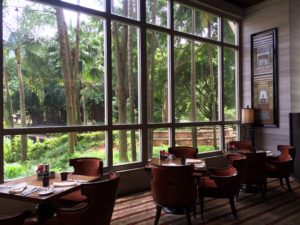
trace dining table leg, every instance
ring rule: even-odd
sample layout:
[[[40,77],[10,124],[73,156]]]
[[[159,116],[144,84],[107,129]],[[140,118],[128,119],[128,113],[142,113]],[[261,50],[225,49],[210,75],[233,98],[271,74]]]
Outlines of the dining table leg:
[[[38,224],[42,224],[46,221],[54,216],[54,212],[53,207],[51,203],[41,203],[43,204],[38,204],[36,207],[37,216],[37,220]]]

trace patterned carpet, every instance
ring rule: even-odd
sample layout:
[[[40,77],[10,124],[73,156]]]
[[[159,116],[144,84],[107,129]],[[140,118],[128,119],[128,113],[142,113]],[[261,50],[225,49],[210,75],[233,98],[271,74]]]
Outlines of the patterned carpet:
[[[290,178],[293,191],[292,193],[287,190],[286,185],[282,188],[278,180],[268,180],[267,201],[263,201],[261,194],[245,193],[241,192],[236,205],[238,216],[237,220],[233,217],[228,199],[218,199],[206,198],[204,206],[204,220],[201,219],[200,212],[200,206],[197,204],[197,216],[196,220],[191,213],[192,225],[212,225],[216,224],[233,225],[237,225],[241,224],[246,225],[300,225],[300,184],[296,182],[293,178]],[[117,200],[111,224],[114,225],[153,225],[155,214],[155,206],[150,191],[120,198]],[[180,215],[174,215],[162,213],[159,225],[185,225],[186,221],[185,217]]]

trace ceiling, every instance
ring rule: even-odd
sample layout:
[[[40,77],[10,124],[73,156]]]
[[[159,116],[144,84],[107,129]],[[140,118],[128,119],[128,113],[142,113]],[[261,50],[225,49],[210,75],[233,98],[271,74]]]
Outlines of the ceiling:
[[[223,0],[225,1],[240,7],[246,8],[252,6],[261,2],[266,1],[264,0]]]

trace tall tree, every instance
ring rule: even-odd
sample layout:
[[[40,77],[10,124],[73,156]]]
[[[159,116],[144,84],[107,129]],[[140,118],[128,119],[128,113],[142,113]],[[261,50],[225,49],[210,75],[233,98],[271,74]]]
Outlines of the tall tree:
[[[117,85],[116,90],[118,109],[118,121],[121,125],[126,123],[126,105],[127,99],[125,82],[126,80],[126,55],[128,32],[128,25],[121,25],[117,22],[113,22],[112,27],[112,37],[114,42],[116,66],[116,73]],[[119,130],[119,151],[120,161],[124,162],[128,161],[127,150],[127,139],[126,130]],[[126,16],[128,12],[128,8],[127,1],[123,1],[123,11]],[[119,28],[121,31],[121,40],[119,40]]]
[[[195,54],[195,42],[193,39],[191,42],[191,88],[190,94],[191,92],[191,121],[197,121],[196,102],[196,73]],[[197,127],[192,127],[192,145],[193,147],[197,147]],[[195,31],[195,10],[192,10],[192,32],[194,35]]]
[[[130,122],[133,124],[135,121],[135,113],[134,109],[135,101],[135,84],[134,86],[135,81],[133,71],[133,61],[132,57],[133,53],[133,48],[132,44],[133,36],[133,29],[130,25],[128,28],[128,46],[127,44],[128,49],[127,50],[128,54],[127,56],[128,64],[127,68],[128,72],[128,85],[129,97],[130,117]],[[135,134],[135,130],[131,130],[130,133],[131,145],[132,157],[132,161],[136,161],[137,159],[136,146]],[[132,15],[133,5],[132,1],[128,1],[128,16],[131,17]]]
[[[64,76],[64,86],[66,102],[67,122],[68,125],[75,125],[76,114],[75,112],[77,109],[74,104],[75,100],[72,99],[76,96],[76,93],[73,93],[72,85],[74,81],[73,81],[72,77],[73,73],[73,68],[71,54],[70,49],[68,32],[63,11],[64,10],[60,8],[56,8],[56,15],[58,31],[60,47],[60,51],[62,63],[63,72]],[[74,154],[75,150],[76,138],[76,133],[69,133],[68,144],[69,142],[69,152]]]

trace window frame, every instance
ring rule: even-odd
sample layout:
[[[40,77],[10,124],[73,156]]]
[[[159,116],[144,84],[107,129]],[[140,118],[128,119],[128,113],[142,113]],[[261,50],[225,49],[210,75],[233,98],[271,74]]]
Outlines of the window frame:
[[[162,27],[152,24],[146,22],[146,2],[141,0],[138,7],[139,20],[122,17],[111,13],[111,1],[107,0],[105,5],[106,11],[99,11],[81,6],[57,0],[38,0],[37,3],[45,4],[64,8],[77,11],[99,17],[104,18],[105,42],[105,52],[104,54],[106,59],[104,63],[105,69],[105,118],[106,124],[102,125],[84,126],[63,126],[41,127],[15,128],[4,128],[2,121],[0,130],[1,134],[0,147],[0,183],[4,182],[4,156],[3,137],[8,135],[56,133],[102,131],[106,131],[106,142],[107,166],[104,171],[112,171],[139,168],[143,167],[148,160],[148,129],[167,128],[169,131],[169,146],[175,146],[175,129],[183,127],[199,127],[207,125],[215,125],[220,126],[220,150],[225,149],[224,131],[224,127],[231,124],[240,125],[241,82],[242,62],[241,56],[242,50],[241,42],[242,44],[241,32],[242,28],[241,19],[210,8],[204,7],[199,3],[176,1],[177,3],[187,5],[190,7],[199,9],[215,15],[219,17],[219,40],[208,39],[192,34],[185,33],[174,30],[174,0],[168,0],[168,27]],[[219,86],[219,120],[212,122],[184,122],[179,123],[175,121],[174,96],[174,80],[172,76],[174,73],[174,37],[177,36],[201,42],[213,44],[219,48],[219,70],[218,74]],[[111,25],[112,21],[115,21],[139,27],[139,75],[138,84],[139,102],[138,106],[139,114],[138,124],[113,124],[112,119],[112,79],[108,79],[112,77],[112,42]],[[147,49],[147,39],[146,41],[147,30],[153,30],[166,33],[169,37],[168,44],[169,60],[168,67],[168,82],[169,122],[165,123],[148,123],[147,110],[143,110],[147,105],[147,57],[146,53],[141,54],[141,49]],[[223,92],[224,85],[223,74],[224,61],[223,58],[224,47],[235,49],[237,52],[236,84],[237,102],[237,120],[233,121],[225,121],[224,115]],[[139,130],[140,134],[140,141],[141,161],[120,165],[113,166],[112,158],[113,140],[113,131],[118,130],[132,130],[130,129]],[[223,42],[223,28],[224,18],[235,21],[238,25],[238,45],[231,44]],[[3,20],[3,6],[1,3],[0,14],[0,22],[2,28]],[[1,43],[0,55],[3,59],[3,40]],[[3,91],[0,93],[0,104],[3,104]],[[1,106],[0,113],[3,121],[4,115],[4,110]],[[0,65],[1,70],[3,70],[3,60],[1,60]],[[3,31],[1,28],[0,34],[3,38]],[[3,81],[0,86],[3,90]],[[1,76],[3,80],[2,72]]]

